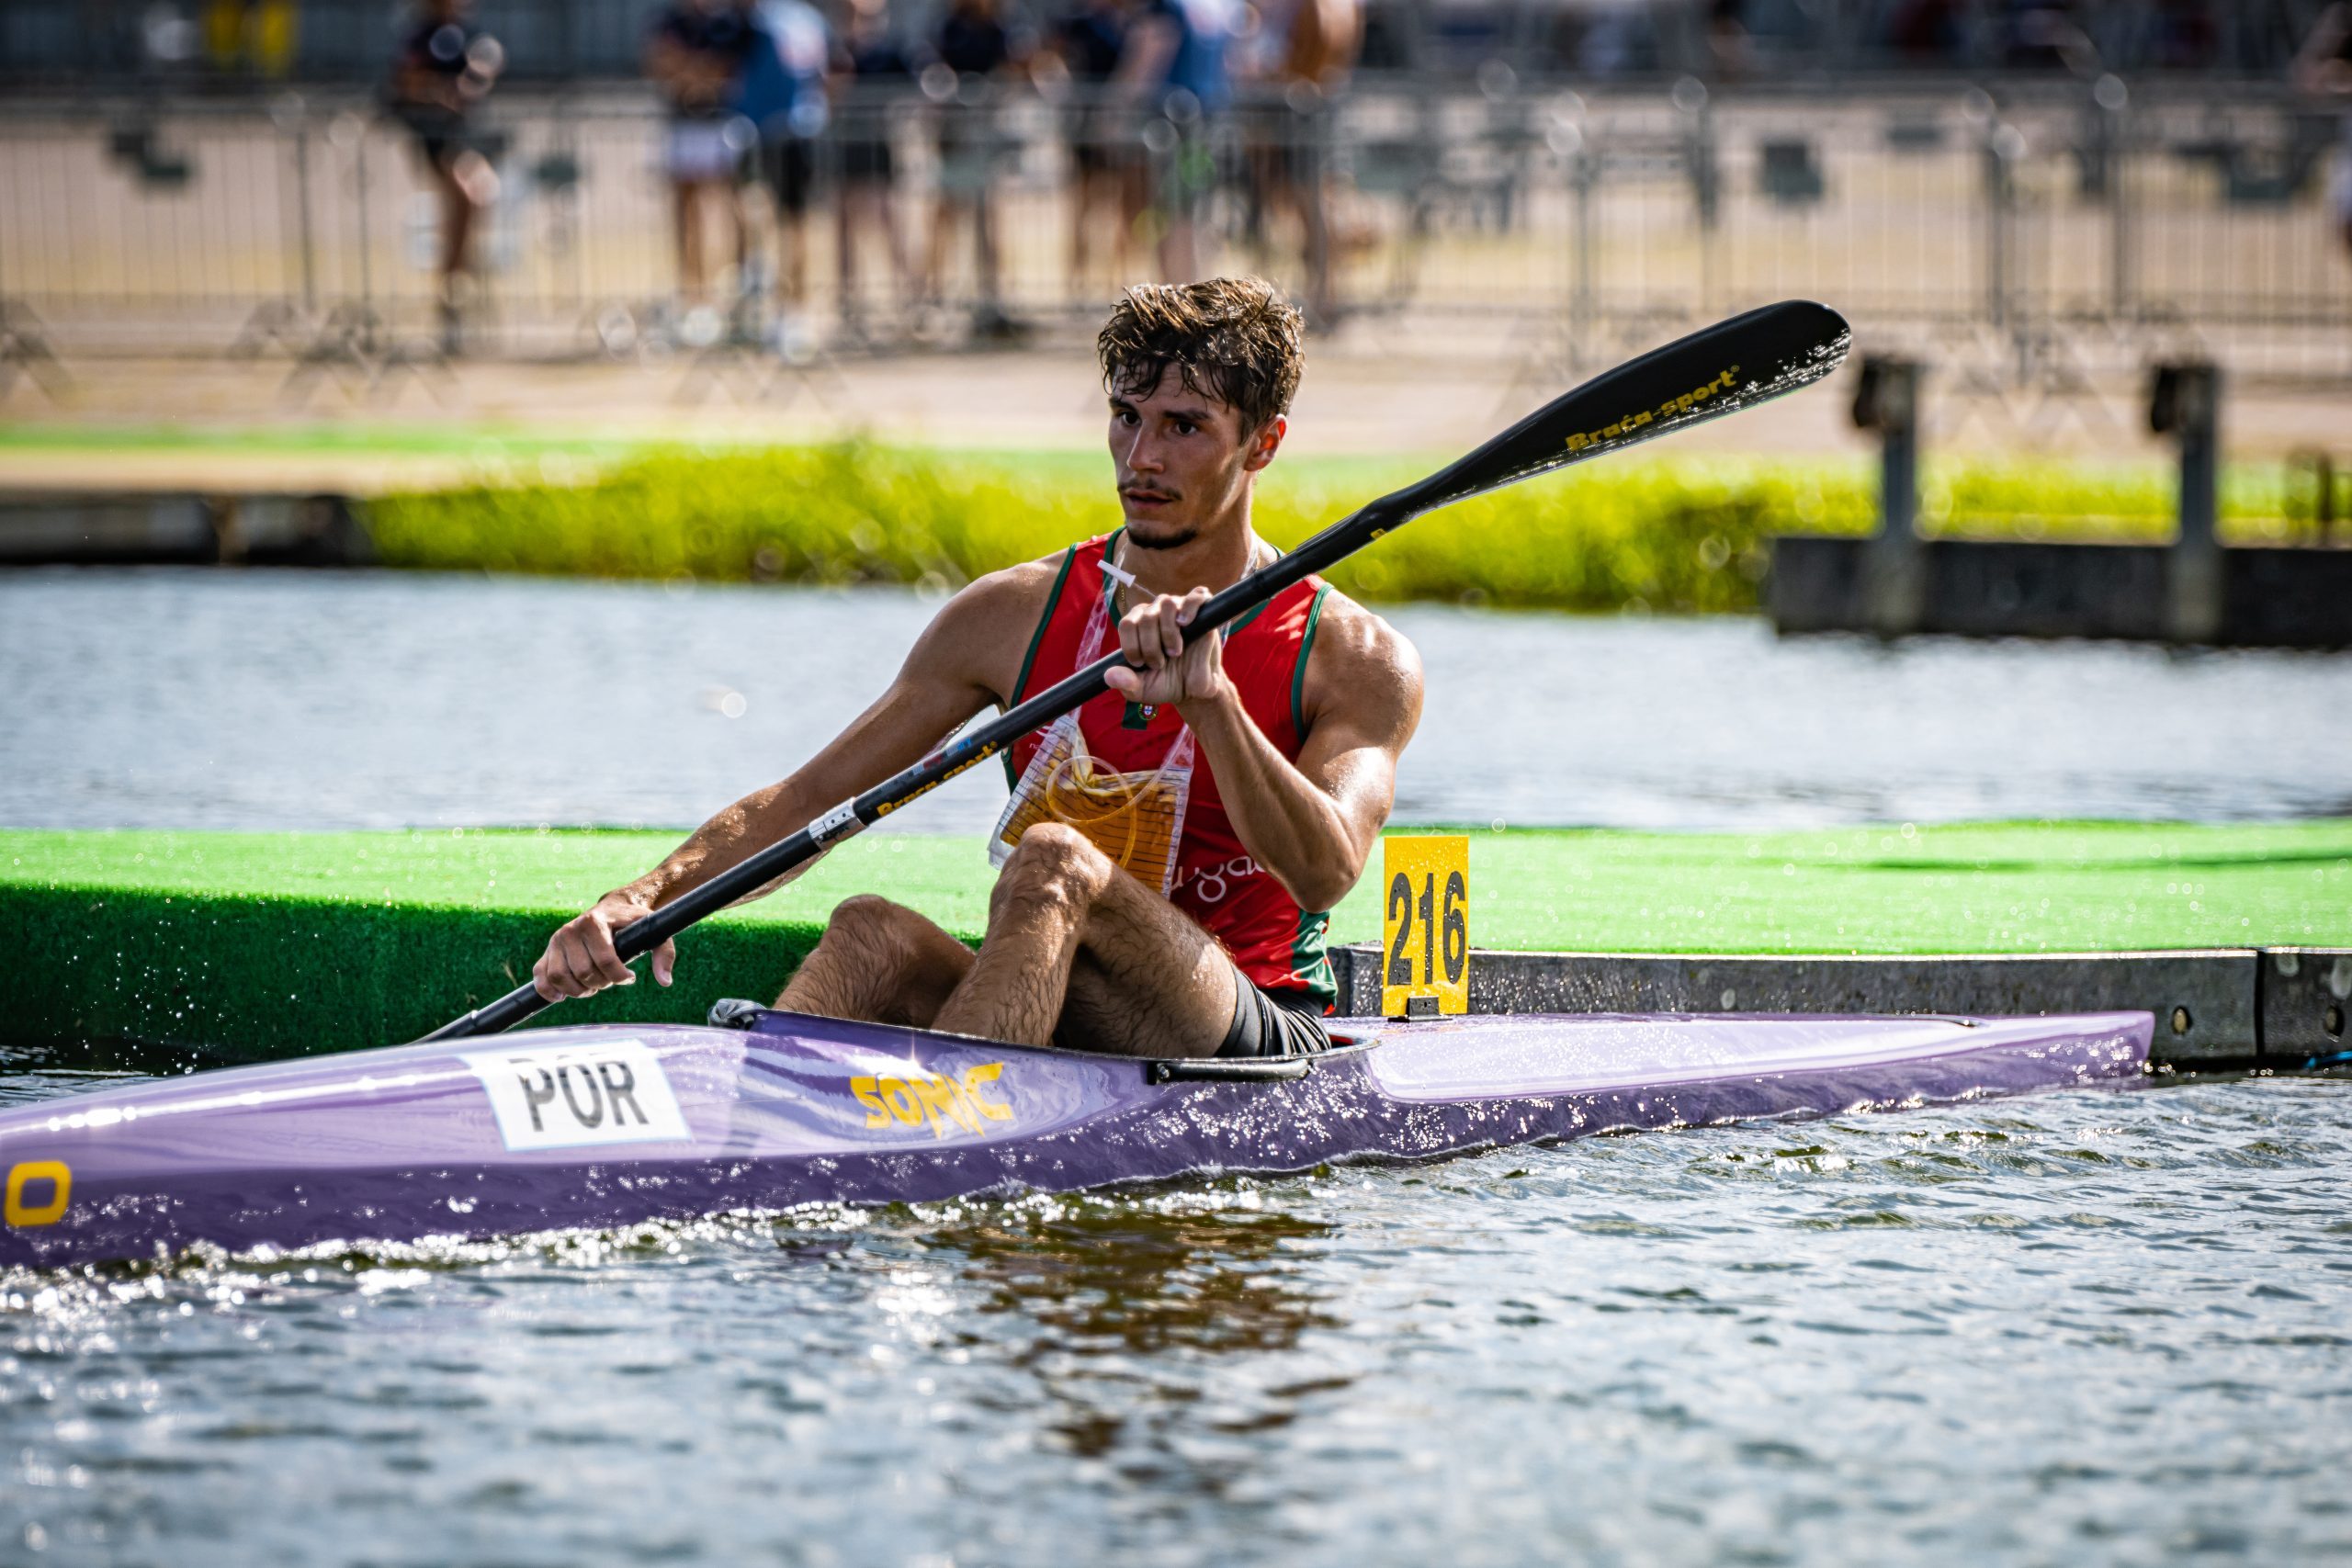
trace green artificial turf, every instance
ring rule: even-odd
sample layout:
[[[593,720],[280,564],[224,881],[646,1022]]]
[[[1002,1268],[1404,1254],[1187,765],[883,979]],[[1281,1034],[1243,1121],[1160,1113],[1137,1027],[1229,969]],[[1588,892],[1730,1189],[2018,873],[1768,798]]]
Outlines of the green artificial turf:
[[[0,831],[0,924],[16,959],[0,972],[0,1040],[141,1039],[257,1057],[408,1039],[520,982],[555,923],[660,858],[675,836],[647,832],[416,830],[376,834]],[[2352,819],[2268,825],[2016,824],[1736,835],[1475,830],[1473,942],[1483,948],[1635,952],[1973,953],[2352,944]],[[565,1021],[697,1019],[718,996],[773,997],[841,897],[873,890],[901,899],[968,937],[981,928],[990,872],[978,840],[872,834],[854,840],[772,899],[719,916],[682,938],[680,985],[664,993],[649,983],[558,1010]],[[1334,914],[1334,939],[1360,942],[1378,934],[1377,878],[1369,876]]]
[[[407,1040],[522,983],[555,924],[662,857],[676,834],[578,831],[553,833],[440,831],[338,834],[0,832],[0,929],[18,931],[19,964],[0,974],[0,1039],[131,1039],[196,1046],[227,1055],[266,1057]],[[777,897],[718,917],[683,938],[680,984],[669,992],[646,983],[562,1010],[567,1021],[698,1020],[720,996],[773,997],[815,938],[832,902],[866,886],[890,886],[959,930],[984,919],[986,880],[954,869],[979,851],[971,843],[882,836],[854,841]]]

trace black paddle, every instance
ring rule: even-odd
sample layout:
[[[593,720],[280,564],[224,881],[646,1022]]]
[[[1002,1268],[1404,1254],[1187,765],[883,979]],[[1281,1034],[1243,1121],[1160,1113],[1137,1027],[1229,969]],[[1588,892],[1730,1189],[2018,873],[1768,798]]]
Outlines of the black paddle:
[[[1210,599],[1185,630],[1187,642],[1222,626],[1424,512],[1738,410],[1814,383],[1838,367],[1849,342],[1849,325],[1838,313],[1819,304],[1793,300],[1763,308],[1723,321],[1611,369],[1560,397],[1479,448],[1423,480],[1378,499]],[[832,846],[1107,690],[1105,674],[1125,661],[1114,652],[949,744],[614,934],[616,953],[627,963],[771,881],[807,864]],[[529,983],[424,1036],[429,1041],[497,1033],[549,1006]]]

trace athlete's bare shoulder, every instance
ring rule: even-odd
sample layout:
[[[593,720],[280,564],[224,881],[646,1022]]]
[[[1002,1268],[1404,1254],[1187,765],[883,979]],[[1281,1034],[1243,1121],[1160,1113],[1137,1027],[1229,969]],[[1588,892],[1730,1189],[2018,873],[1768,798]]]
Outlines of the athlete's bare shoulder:
[[[1361,680],[1384,671],[1419,690],[1422,674],[1418,651],[1410,641],[1384,618],[1334,588],[1327,594],[1317,622],[1312,656],[1320,663],[1327,651],[1332,656],[1326,668]]]
[[[1303,715],[1311,731],[1322,718],[1344,716],[1351,728],[1369,733],[1395,733],[1399,746],[1417,726],[1422,701],[1424,674],[1415,645],[1382,617],[1335,589],[1326,595],[1316,628],[1301,693]]]
[[[915,658],[943,674],[951,670],[1002,704],[1017,678],[1021,660],[1060,578],[1067,551],[982,574],[954,595],[937,613],[918,643]]]

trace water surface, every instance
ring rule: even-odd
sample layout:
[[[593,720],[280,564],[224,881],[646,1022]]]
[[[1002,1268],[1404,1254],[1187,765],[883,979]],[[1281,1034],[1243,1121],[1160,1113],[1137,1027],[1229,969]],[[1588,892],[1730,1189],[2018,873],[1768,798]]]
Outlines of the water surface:
[[[263,829],[565,824],[684,826],[789,771],[877,694],[935,605],[910,592],[725,588],[385,574],[232,573],[200,569],[0,573],[0,826]],[[1776,639],[1763,622],[1515,615],[1401,605],[1386,612],[1420,649],[1428,670],[1428,711],[1399,773],[1398,820],[1730,829],[2044,817],[2218,819],[2352,813],[2352,731],[2332,717],[2352,707],[2352,658],[2245,651],[2185,655],[2126,645]],[[979,832],[1001,807],[1001,774],[976,769],[893,822],[910,831]]]
[[[2352,1554],[2352,1224],[2342,1201],[2352,1169],[2342,1083],[2245,1079],[2123,1093],[2087,1091],[1877,1116],[1600,1138],[1421,1167],[1185,1186],[1152,1193],[730,1220],[471,1247],[317,1254],[272,1263],[0,1279],[0,1560],[103,1562],[513,1563],[618,1562],[1363,1564],[2290,1562]],[[12,1099],[73,1087],[34,1062]]]
[[[1104,1196],[728,1219],[630,1232],[0,1279],[0,1562],[187,1563],[1429,1564],[2282,1562],[2352,1556],[2352,1146],[2342,1082],[2247,1079],[1586,1141],[1445,1163]],[[682,824],[786,770],[867,699],[932,607],[911,595],[367,576],[104,571],[0,574],[0,824],[268,828],[559,822]],[[2066,645],[1775,641],[1760,624],[1496,615],[1422,607],[1395,612],[1428,660],[1431,709],[1399,783],[1403,818],[1698,828],[2016,816],[2252,817],[2352,811],[2352,660]],[[0,1101],[58,1095],[187,1063],[0,1047]],[[976,773],[908,814],[910,827],[969,832],[992,817],[1001,786]]]

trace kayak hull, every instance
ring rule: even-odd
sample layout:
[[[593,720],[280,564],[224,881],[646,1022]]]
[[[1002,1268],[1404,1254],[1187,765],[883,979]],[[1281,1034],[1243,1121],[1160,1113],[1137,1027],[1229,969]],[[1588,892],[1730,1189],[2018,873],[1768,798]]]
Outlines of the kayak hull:
[[[1359,1159],[1414,1160],[1600,1132],[1847,1112],[2139,1079],[2153,1032],[2146,1012],[2015,1020],[1510,1015],[1413,1022],[1334,1021],[1344,1045],[1289,1078],[1159,1081],[1152,1064],[768,1011],[743,1029],[627,1025],[538,1032],[229,1068],[17,1107],[0,1114],[0,1168],[6,1180],[0,1265],[46,1266],[171,1253],[201,1242],[233,1251],[620,1225],[818,1202],[921,1201],[1024,1190],[1061,1191],[1184,1177],[1292,1173]]]

